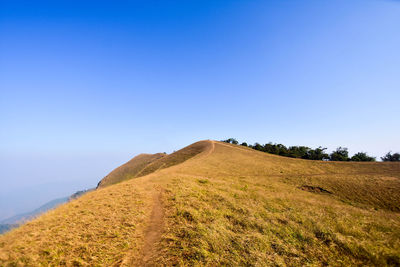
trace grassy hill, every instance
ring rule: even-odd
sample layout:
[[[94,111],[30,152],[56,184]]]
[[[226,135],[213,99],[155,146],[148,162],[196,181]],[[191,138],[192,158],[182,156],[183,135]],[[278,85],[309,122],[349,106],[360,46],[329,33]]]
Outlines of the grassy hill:
[[[400,163],[369,163],[309,161],[276,156],[243,147],[212,141],[202,141],[169,155],[157,154],[138,157],[118,168],[103,179],[98,189],[59,207],[22,226],[0,237],[0,265],[21,265],[114,266],[193,265],[299,266],[310,265],[317,266],[326,265],[343,266],[356,265],[395,266],[400,264]]]
[[[147,175],[158,170],[176,165],[183,162],[188,159],[202,152],[205,146],[205,142],[197,142],[185,148],[173,153],[169,155],[164,153],[150,154],[141,154],[133,158],[133,159],[119,167],[114,170],[100,181],[97,188],[108,186],[122,181]]]
[[[155,161],[167,155],[162,153],[158,153],[156,154],[141,154],[135,157],[126,163],[117,168],[110,173],[99,182],[98,188],[107,186],[124,181],[129,179],[134,178],[139,176],[142,170]]]

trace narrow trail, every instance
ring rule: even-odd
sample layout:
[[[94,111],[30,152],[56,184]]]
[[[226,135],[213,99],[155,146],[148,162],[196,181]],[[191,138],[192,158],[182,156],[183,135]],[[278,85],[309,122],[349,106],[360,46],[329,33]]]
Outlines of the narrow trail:
[[[148,225],[144,232],[144,241],[142,251],[140,257],[134,265],[135,266],[154,266],[151,264],[151,260],[157,251],[157,244],[161,238],[164,226],[164,209],[162,201],[162,196],[163,190],[159,189],[154,193],[153,200],[153,206],[152,211]]]
[[[208,150],[206,156],[208,156],[214,152],[215,148],[215,142],[211,140],[210,139],[211,145],[211,149],[209,149],[209,152]]]

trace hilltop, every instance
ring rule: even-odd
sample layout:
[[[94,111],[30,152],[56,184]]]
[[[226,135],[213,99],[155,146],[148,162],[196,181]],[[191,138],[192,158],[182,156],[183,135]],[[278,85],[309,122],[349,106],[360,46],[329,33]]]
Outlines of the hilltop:
[[[200,141],[169,155],[163,154],[142,154],[116,169],[99,182],[98,189],[46,213],[38,218],[0,237],[0,265],[65,265],[69,266],[102,265],[106,266],[181,265],[245,265],[249,266],[284,265],[298,266],[309,265],[374,265],[379,266],[400,265],[400,163],[384,162],[334,162],[314,161],[277,156],[240,146],[213,141]]]

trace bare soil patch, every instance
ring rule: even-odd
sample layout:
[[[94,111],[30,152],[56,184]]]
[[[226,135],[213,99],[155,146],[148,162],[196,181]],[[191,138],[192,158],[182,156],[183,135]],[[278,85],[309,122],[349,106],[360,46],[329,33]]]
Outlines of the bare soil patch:
[[[164,210],[162,200],[162,194],[163,190],[160,190],[155,193],[153,198],[154,202],[153,203],[153,207],[149,223],[147,228],[144,234],[144,242],[141,257],[135,265],[136,266],[153,266],[152,261],[153,257],[156,255],[157,249],[157,243],[160,241],[164,226]]]
[[[323,188],[316,186],[315,186],[304,185],[300,187],[300,189],[306,191],[316,193],[324,193],[331,194],[333,193]]]

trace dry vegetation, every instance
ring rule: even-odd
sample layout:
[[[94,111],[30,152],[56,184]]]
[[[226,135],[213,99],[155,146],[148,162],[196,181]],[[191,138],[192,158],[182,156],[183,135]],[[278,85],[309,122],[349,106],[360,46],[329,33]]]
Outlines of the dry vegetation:
[[[0,265],[10,266],[65,265],[69,266],[102,265],[174,265],[191,266],[210,265],[282,266],[325,265],[344,266],[355,265],[400,266],[400,163],[375,163],[321,162],[279,157],[237,146],[217,142],[203,141],[168,156],[161,157],[143,173],[148,175],[99,189],[44,215],[37,219],[0,237]],[[151,229],[158,226],[163,230],[159,236],[151,234]],[[153,198],[163,191],[161,200],[157,201]]]
[[[126,163],[122,165],[115,169],[100,181],[98,185],[98,188],[107,186],[121,182],[130,179],[138,177],[141,173],[143,169],[147,167],[150,164],[167,155],[163,153],[157,153],[155,154],[141,154],[135,157]]]
[[[151,154],[141,154],[137,156],[125,164],[117,168],[100,181],[98,187],[103,187],[118,183],[122,181],[147,175],[161,169],[170,167],[178,164],[183,162],[192,157],[202,152],[207,144],[201,142],[197,142],[189,146],[184,149],[180,150],[169,155],[163,153]]]

